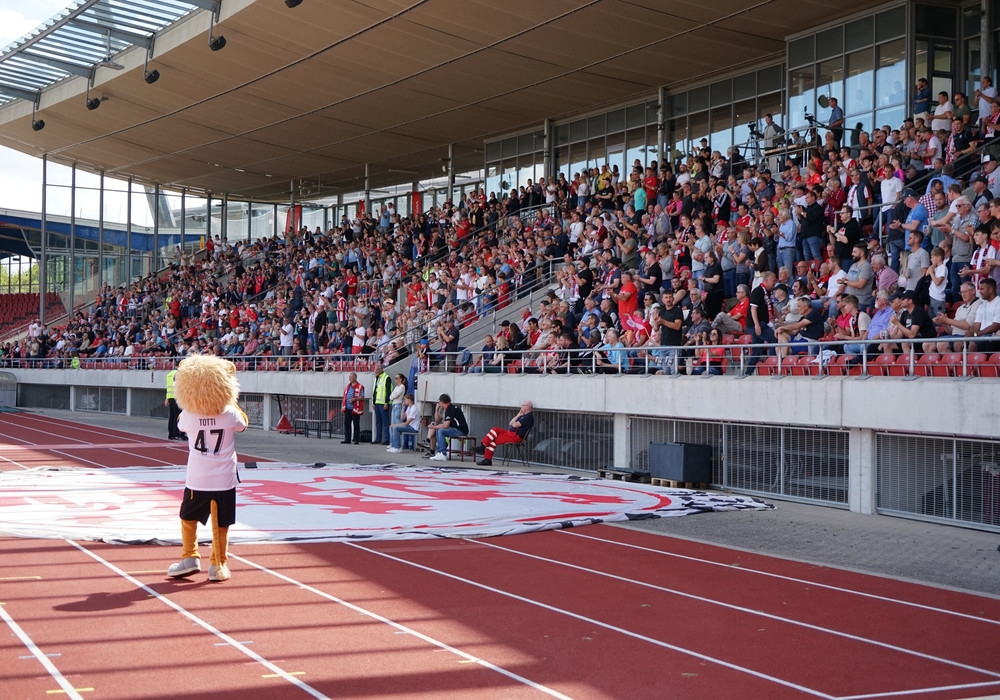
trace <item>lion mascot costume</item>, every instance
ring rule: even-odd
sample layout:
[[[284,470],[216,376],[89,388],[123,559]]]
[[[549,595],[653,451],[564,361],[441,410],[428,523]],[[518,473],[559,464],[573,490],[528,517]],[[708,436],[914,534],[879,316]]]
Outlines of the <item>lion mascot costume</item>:
[[[178,429],[187,435],[189,449],[184,494],[180,512],[183,551],[180,561],[169,566],[168,576],[178,578],[190,576],[201,571],[197,537],[197,524],[212,520],[212,545],[208,579],[215,582],[228,580],[231,575],[227,566],[228,528],[235,523],[237,472],[237,458],[235,450],[235,433],[244,431],[248,423],[246,415],[237,405],[239,390],[235,367],[230,361],[212,355],[192,355],[179,363],[175,383],[175,397],[181,411],[178,421]]]

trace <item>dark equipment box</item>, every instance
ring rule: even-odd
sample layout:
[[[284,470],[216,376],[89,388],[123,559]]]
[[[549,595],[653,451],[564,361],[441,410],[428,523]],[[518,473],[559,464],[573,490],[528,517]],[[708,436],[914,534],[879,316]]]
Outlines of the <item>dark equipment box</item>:
[[[712,483],[712,469],[711,465],[712,447],[708,445],[689,443],[660,443],[650,442],[649,447],[649,471],[652,478],[686,482]]]

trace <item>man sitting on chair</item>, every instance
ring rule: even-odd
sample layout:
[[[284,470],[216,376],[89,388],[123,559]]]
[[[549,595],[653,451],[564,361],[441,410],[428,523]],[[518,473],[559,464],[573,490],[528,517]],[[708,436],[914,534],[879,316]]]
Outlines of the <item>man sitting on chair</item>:
[[[492,456],[497,446],[510,443],[520,443],[527,435],[533,426],[533,405],[531,401],[526,401],[522,403],[520,411],[513,417],[509,423],[510,430],[499,427],[493,427],[482,440],[482,444],[476,447],[477,454],[482,454],[483,458],[476,463],[481,466],[492,466]]]

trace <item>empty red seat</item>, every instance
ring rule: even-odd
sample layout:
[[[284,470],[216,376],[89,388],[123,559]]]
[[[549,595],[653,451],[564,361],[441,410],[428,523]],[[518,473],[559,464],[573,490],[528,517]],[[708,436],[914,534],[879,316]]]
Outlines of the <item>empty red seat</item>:
[[[896,355],[892,354],[880,354],[871,361],[868,362],[868,371],[871,376],[886,376],[890,374],[890,368],[896,363]]]
[[[915,373],[918,376],[948,376],[947,366],[941,365],[941,356],[935,353],[928,353],[921,356],[916,360]],[[944,374],[936,375],[935,369],[943,370]]]

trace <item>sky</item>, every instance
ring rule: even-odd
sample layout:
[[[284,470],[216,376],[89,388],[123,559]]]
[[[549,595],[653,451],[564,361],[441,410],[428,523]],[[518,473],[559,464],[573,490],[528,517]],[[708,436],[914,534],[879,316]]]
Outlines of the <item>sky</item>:
[[[41,210],[41,160],[37,158],[0,146],[0,209],[15,209],[36,212]],[[75,3],[71,0],[0,0],[0,47],[5,48],[31,32]],[[64,166],[52,165],[50,169],[50,180],[54,170]]]

